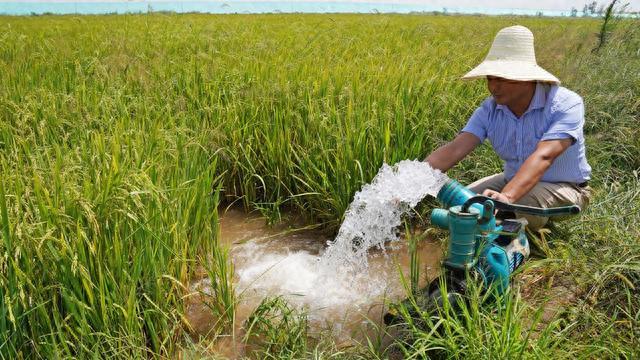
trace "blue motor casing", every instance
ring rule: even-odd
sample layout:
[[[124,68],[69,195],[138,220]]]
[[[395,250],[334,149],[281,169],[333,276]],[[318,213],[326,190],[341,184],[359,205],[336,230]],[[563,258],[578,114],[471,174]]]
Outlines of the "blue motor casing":
[[[509,278],[511,271],[510,272],[509,260],[505,249],[495,244],[489,244],[483,251],[479,265],[482,268],[485,275],[485,281],[487,285],[492,284],[497,287],[498,293],[504,293],[509,285]]]
[[[464,212],[461,205],[471,198],[478,195],[452,179],[438,192],[438,199],[450,209],[434,209],[431,216],[432,224],[449,231],[449,245],[444,264],[446,269],[467,271],[473,269],[481,274],[486,286],[495,286],[498,293],[502,294],[508,289],[510,274],[522,263],[529,253],[528,241],[524,232],[524,223],[509,220],[511,225],[506,229],[501,225],[496,225],[493,202],[487,199],[484,204],[474,203]]]

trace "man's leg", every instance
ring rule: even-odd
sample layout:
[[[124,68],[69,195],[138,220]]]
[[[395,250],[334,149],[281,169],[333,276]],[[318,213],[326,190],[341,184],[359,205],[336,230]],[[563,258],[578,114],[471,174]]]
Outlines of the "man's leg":
[[[590,198],[590,187],[581,188],[571,183],[557,183],[539,182],[533,189],[517,202],[519,204],[538,207],[547,208],[572,205],[577,205],[584,209],[588,206]],[[520,215],[527,219],[529,223],[528,227],[532,230],[537,230],[543,227],[550,218],[528,215]],[[562,220],[568,218],[567,216],[552,217],[553,220]]]
[[[507,182],[502,172],[498,174],[494,174],[478,180],[469,185],[468,188],[476,193],[481,194],[484,190],[488,189],[501,192],[500,191],[506,186]]]
[[[581,188],[572,183],[556,183],[540,182],[529,192],[515,203],[518,204],[545,208],[572,205],[577,205],[584,209],[588,205],[590,197],[590,187]],[[507,182],[502,173],[483,178],[469,185],[468,188],[473,191],[480,194],[486,189],[490,189],[496,191],[502,191]],[[529,229],[533,230],[537,230],[543,227],[550,218],[521,214],[517,214],[518,217],[524,217],[528,222]],[[553,220],[561,220],[565,217],[554,217]]]

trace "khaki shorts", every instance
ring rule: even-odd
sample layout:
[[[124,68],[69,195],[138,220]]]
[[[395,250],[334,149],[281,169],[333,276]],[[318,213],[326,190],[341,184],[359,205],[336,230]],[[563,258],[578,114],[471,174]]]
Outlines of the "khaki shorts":
[[[583,210],[588,206],[591,195],[591,187],[580,187],[574,183],[560,182],[562,183],[539,182],[532,190],[516,202],[516,204],[546,208],[571,205],[578,205]],[[507,181],[503,174],[499,173],[483,178],[469,185],[468,188],[477,193],[481,194],[484,190],[489,189],[500,192],[506,186]],[[515,214],[528,220],[528,227],[532,230],[537,230],[543,227],[550,218],[529,215]],[[568,218],[568,216],[555,216],[550,219],[557,221]]]

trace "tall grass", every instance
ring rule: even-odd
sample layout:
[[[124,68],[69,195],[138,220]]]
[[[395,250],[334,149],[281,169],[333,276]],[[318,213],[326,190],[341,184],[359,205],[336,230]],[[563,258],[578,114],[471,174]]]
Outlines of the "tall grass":
[[[607,334],[606,316],[616,315],[613,328],[637,324],[638,307],[633,296],[637,288],[637,229],[628,222],[637,215],[636,179],[630,174],[639,168],[637,20],[621,22],[598,54],[590,54],[599,22],[589,19],[557,19],[372,15],[240,15],[226,16],[157,14],[152,15],[3,17],[0,26],[0,210],[3,240],[0,246],[0,353],[4,358],[109,357],[171,356],[184,333],[183,304],[194,269],[204,265],[218,288],[210,306],[220,317],[223,330],[233,318],[234,298],[228,257],[217,244],[217,205],[238,200],[248,210],[259,209],[275,223],[284,207],[335,230],[356,190],[372,178],[382,163],[423,157],[431,150],[454,136],[486,93],[483,82],[459,82],[458,77],[482,59],[497,29],[518,23],[529,26],[536,35],[539,62],[586,99],[589,159],[594,167],[596,196],[591,209],[580,220],[570,223],[571,239],[551,250],[586,294],[567,321],[575,325],[563,335],[587,346],[586,334]],[[449,175],[466,182],[500,169],[500,163],[488,147],[483,147]],[[616,355],[634,350],[634,336],[601,336]],[[601,294],[613,294],[619,305],[604,300]],[[323,354],[323,350],[307,349],[307,354]],[[609,261],[590,262],[604,254]],[[599,274],[593,289],[590,274]],[[559,265],[544,274],[562,272]]]
[[[216,252],[217,212],[220,171],[206,126],[188,122],[185,116],[171,112],[163,102],[150,101],[138,72],[132,76],[109,70],[109,60],[102,61],[99,52],[109,50],[109,44],[97,42],[99,50],[94,50],[96,33],[81,31],[85,20],[68,18],[62,22],[69,28],[49,38],[6,21],[2,50],[2,82],[0,139],[2,172],[3,235],[0,313],[0,352],[3,358],[40,357],[145,357],[171,353],[182,328],[183,297],[190,275],[199,265],[193,260]],[[17,19],[37,28],[41,26],[34,19]],[[53,29],[61,19],[51,18]]]

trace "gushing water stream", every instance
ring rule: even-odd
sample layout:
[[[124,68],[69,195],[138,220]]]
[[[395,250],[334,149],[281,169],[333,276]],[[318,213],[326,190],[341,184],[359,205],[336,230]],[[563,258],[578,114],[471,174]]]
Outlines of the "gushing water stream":
[[[368,263],[367,256],[369,250],[373,248],[384,250],[386,242],[398,240],[396,230],[401,224],[401,219],[427,195],[435,196],[448,179],[444,174],[432,168],[425,162],[405,160],[391,166],[384,164],[370,184],[365,185],[360,192],[356,193],[338,233],[336,239],[328,243],[328,247],[320,260],[320,270],[337,270],[352,273],[366,271]]]
[[[233,244],[231,253],[235,269],[236,291],[242,301],[237,311],[249,313],[265,296],[282,295],[292,304],[307,311],[311,326],[316,329],[330,329],[338,337],[350,336],[349,331],[355,329],[358,323],[372,316],[371,307],[382,304],[384,298],[399,299],[404,291],[399,280],[398,268],[407,272],[409,261],[406,245],[398,241],[397,229],[401,224],[402,218],[427,195],[434,196],[449,178],[424,162],[404,160],[392,166],[385,164],[370,184],[365,185],[354,197],[336,238],[330,241],[320,233],[311,231],[287,232],[283,228],[267,229],[261,219],[248,218],[244,215],[233,220],[228,215],[222,218],[222,240]],[[419,256],[423,265],[436,267],[441,253],[438,244],[426,241],[419,244]],[[207,279],[196,285],[206,291]],[[379,305],[375,317],[384,311]],[[239,320],[247,317],[239,314]]]

